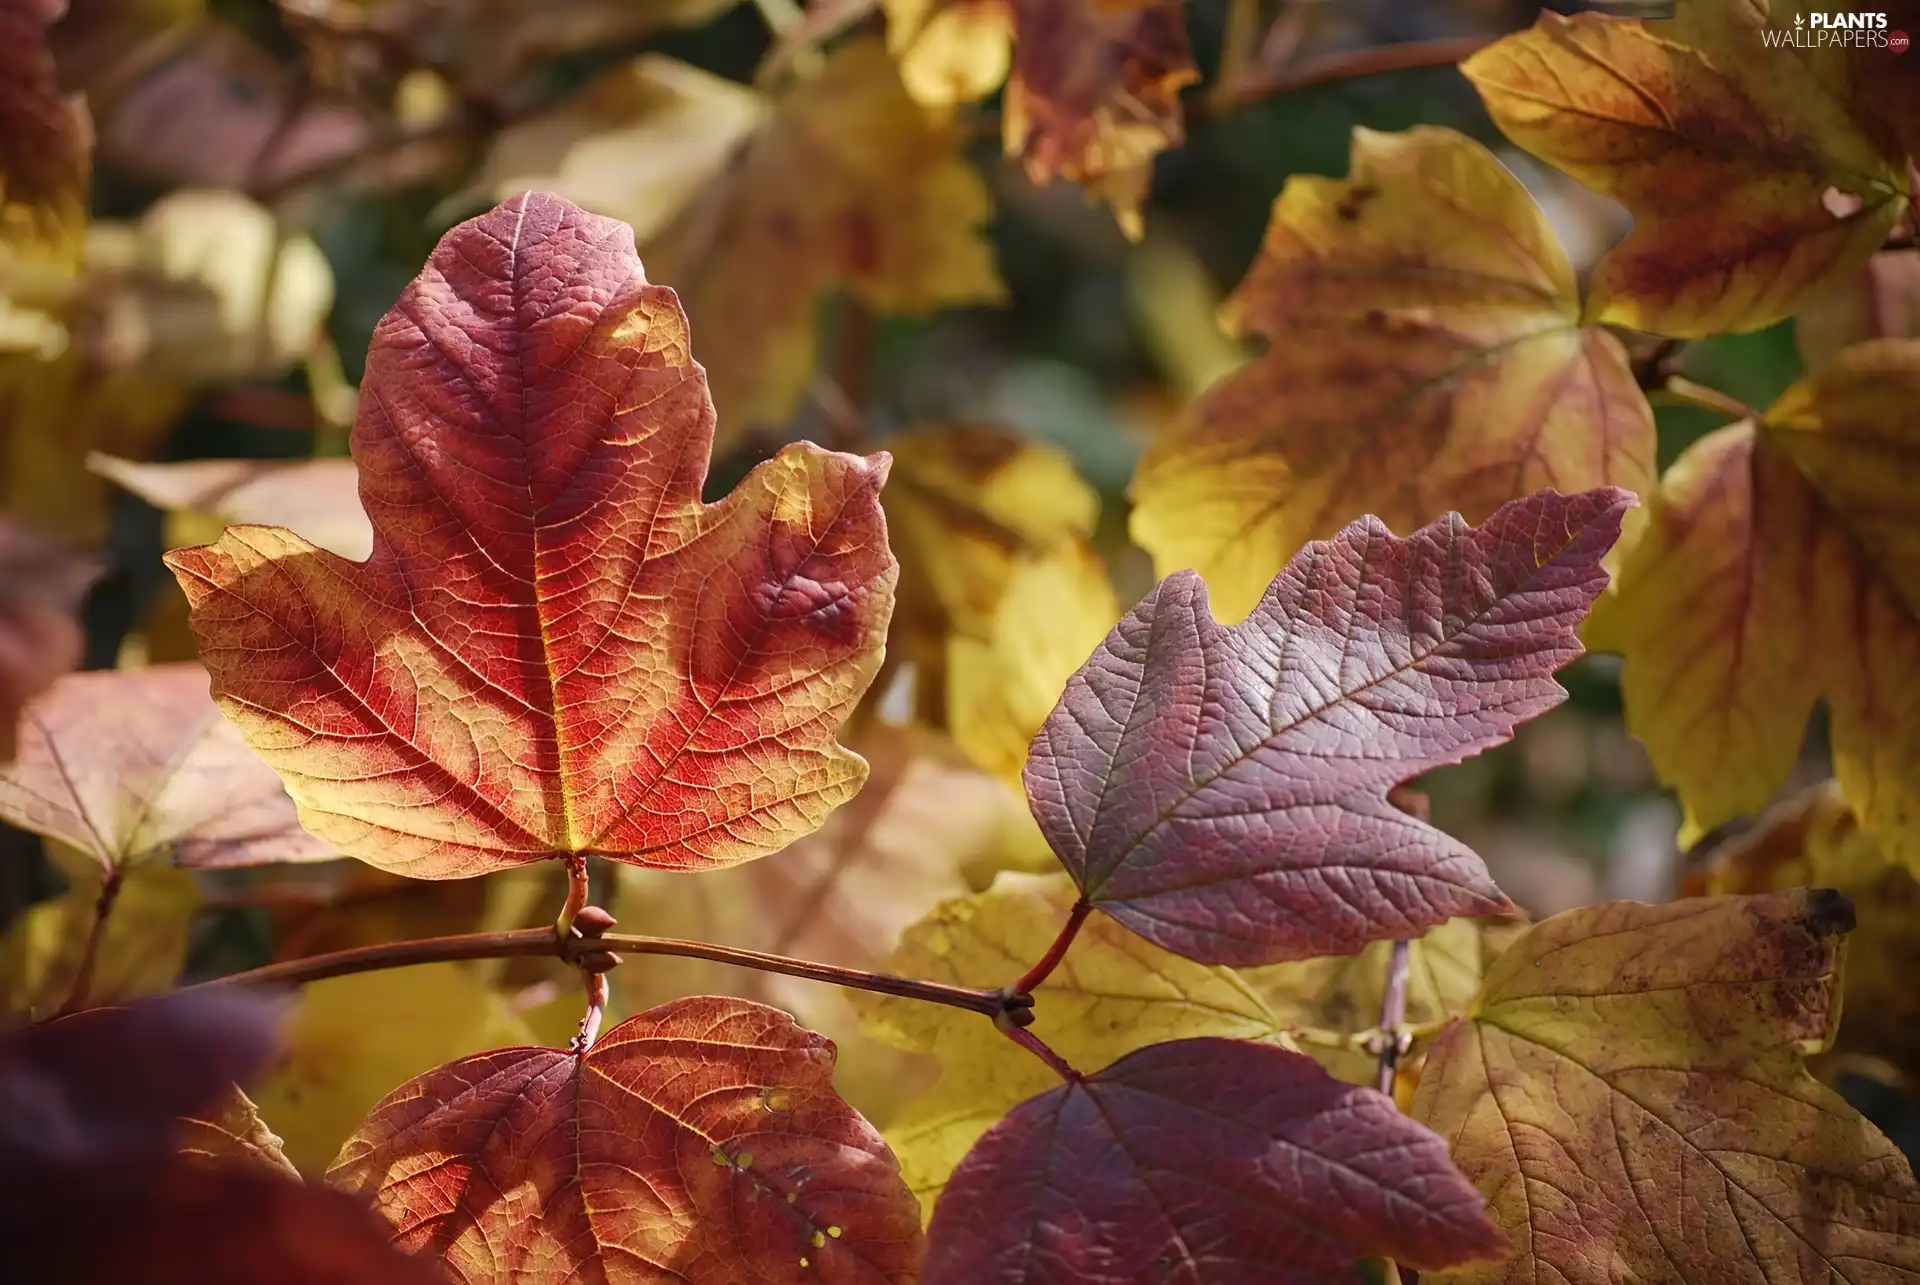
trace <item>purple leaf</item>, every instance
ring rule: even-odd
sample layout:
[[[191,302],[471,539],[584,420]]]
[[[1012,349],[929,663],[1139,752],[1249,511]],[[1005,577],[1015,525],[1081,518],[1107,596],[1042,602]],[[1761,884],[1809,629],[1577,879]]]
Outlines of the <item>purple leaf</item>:
[[[922,1285],[1303,1285],[1349,1276],[1357,1259],[1378,1254],[1427,1271],[1506,1254],[1507,1240],[1486,1218],[1483,1199],[1449,1161],[1443,1139],[1399,1113],[1385,1094],[1336,1081],[1310,1058],[1269,1045],[1210,1037],[1149,1046],[1094,1075],[1028,1100],[982,1138],[958,1167],[935,1209]]]
[[[1574,631],[1607,580],[1599,562],[1616,540],[1631,493],[1607,487],[1565,497],[1550,490],[1505,504],[1477,529],[1453,513],[1402,539],[1369,516],[1296,554],[1245,621],[1225,628],[1212,619],[1203,582],[1191,570],[1170,576],[1125,616],[1074,679],[1035,739],[1024,777],[1033,814],[1087,900],[1154,943],[1202,962],[1246,965],[1353,952],[1372,939],[1415,936],[1450,918],[1508,908],[1479,857],[1450,837],[1391,805],[1387,791],[1408,779],[1510,738],[1514,727],[1566,698],[1551,674],[1582,653]]]

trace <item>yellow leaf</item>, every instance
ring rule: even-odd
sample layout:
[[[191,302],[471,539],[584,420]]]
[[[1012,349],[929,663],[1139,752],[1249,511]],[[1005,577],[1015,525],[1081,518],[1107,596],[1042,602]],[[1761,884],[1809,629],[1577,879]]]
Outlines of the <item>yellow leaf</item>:
[[[1099,914],[1092,915],[1054,974],[1035,993],[1035,1032],[1079,1070],[1096,1071],[1134,1049],[1166,1040],[1208,1035],[1258,1039],[1279,1037],[1278,1021],[1253,989],[1230,969],[1194,963],[1155,947]],[[1050,1070],[975,1014],[920,1002],[862,993],[855,999],[873,1035],[899,1046],[935,1054],[943,1069],[932,1091],[905,1109],[887,1132],[905,1176],[928,1214],[956,1164],[979,1136],[1016,1104],[1059,1082]],[[906,933],[887,970],[970,987],[1011,985],[1048,949],[1076,896],[1066,877],[1003,874],[986,892],[943,903]]]
[[[173,983],[186,959],[189,927],[200,898],[190,873],[162,863],[147,863],[114,873],[117,886],[82,997],[85,1006],[92,1007],[161,993]],[[0,1012],[43,1019],[56,1013],[73,997],[90,939],[98,922],[103,882],[109,873],[90,857],[54,847],[57,861],[69,880],[69,891],[56,899],[31,906],[15,919],[0,944]]]
[[[1852,899],[1859,923],[1848,938],[1843,1014],[1833,1052],[1881,1059],[1908,1074],[1920,1074],[1920,992],[1912,983],[1920,964],[1920,884],[1906,867],[1893,863],[1863,830],[1833,781],[1815,785],[1770,810],[1750,832],[1716,850],[1709,868],[1689,885],[1691,890],[1716,894],[1755,894],[1802,886],[1833,888]]]
[[[1798,311],[1816,290],[1864,264],[1908,208],[1905,156],[1852,90],[1849,52],[1836,48],[1767,47],[1767,32],[1791,38],[1801,7],[1739,0],[1696,0],[1669,21],[1623,21],[1589,13],[1570,18],[1545,12],[1532,30],[1507,37],[1462,64],[1501,129],[1522,147],[1630,208],[1635,230],[1594,269],[1588,313],[1593,320],[1687,338],[1762,327]]]
[[[253,1102],[236,1086],[228,1092],[218,1111],[209,1113],[205,1118],[182,1119],[178,1133],[178,1153],[222,1164],[237,1162],[259,1166],[297,1177],[297,1171],[284,1153],[282,1140],[267,1127]]]
[[[497,201],[531,188],[555,191],[585,206],[629,223],[641,243],[662,229],[718,175],[738,147],[764,119],[768,107],[761,95],[748,87],[663,55],[649,54],[601,74],[583,90],[548,111],[508,127],[495,137],[476,185]]]
[[[766,124],[747,141],[729,172],[641,250],[651,279],[676,288],[697,332],[707,337],[706,367],[718,414],[721,449],[751,428],[786,424],[812,379],[815,362],[814,313],[823,295],[841,289],[880,314],[924,315],[943,307],[1000,302],[1006,294],[982,229],[992,210],[983,178],[960,156],[961,131],[912,102],[879,41],[859,40],[836,48],[819,75],[799,83],[774,104]]]
[[[1025,811],[1022,798],[987,776],[943,759],[922,734],[880,726],[869,729],[855,745],[873,767],[866,786],[815,832],[770,858],[692,879],[667,871],[621,870],[614,909],[621,931],[688,937],[856,968],[878,968],[905,929],[943,900],[967,892],[967,871],[989,860],[1004,826]],[[840,1044],[835,1083],[863,1113],[881,1122],[927,1078],[913,1060],[864,1036],[846,992],[818,983],[688,959],[648,956],[615,976],[615,991],[630,1012],[691,993],[726,993],[780,1007]]]
[[[930,107],[946,107],[982,98],[999,88],[1006,79],[1013,55],[1011,17],[1001,0],[884,0],[888,48],[897,60],[904,85],[915,100]]]
[[[441,963],[322,980],[305,987],[287,1025],[283,1060],[254,1092],[262,1114],[283,1132],[285,1154],[305,1175],[319,1176],[361,1119],[386,1093],[426,1070],[474,1052],[532,1043],[531,1034],[494,993],[459,964]]]
[[[1865,827],[1892,857],[1920,870],[1920,503],[1920,340],[1880,340],[1850,348],[1818,374],[1790,388],[1762,418],[1725,427],[1696,442],[1669,469],[1651,503],[1644,534],[1624,556],[1615,584],[1599,602],[1582,636],[1588,646],[1624,655],[1623,691],[1629,727],[1646,743],[1659,775],[1678,790],[1686,814],[1681,843],[1769,801],[1797,758],[1814,703],[1827,702],[1836,775]]]
[[[73,287],[60,316],[74,340],[52,361],[24,356],[0,357],[0,499],[9,511],[88,546],[105,537],[107,487],[85,467],[90,451],[136,459],[152,454],[198,384],[278,373],[301,358],[316,342],[333,299],[332,274],[316,245],[304,236],[282,237],[272,213],[232,192],[175,191],[154,205],[137,225],[96,224],[88,233],[86,276]]]
[[[1350,1034],[1376,1027],[1381,1019],[1391,942],[1378,941],[1350,956],[1328,957],[1242,970],[1242,975],[1284,1024]],[[1410,943],[1405,1021],[1411,1026],[1439,1022],[1468,1011],[1491,963],[1527,928],[1524,919],[1512,918],[1452,919]],[[1378,1058],[1358,1048],[1314,1046],[1303,1047],[1338,1077],[1354,1084],[1373,1085],[1377,1079]]]
[[[1410,1113],[1450,1141],[1454,1162],[1489,1199],[1489,1214],[1514,1243],[1512,1260],[1436,1277],[1459,1282],[1703,1282],[1742,1279],[1893,1281],[1920,1274],[1920,1192],[1900,1151],[1806,1069],[1803,1052],[1825,1046],[1839,1015],[1840,954],[1854,913],[1837,893],[1800,891],[1769,896],[1695,899],[1664,906],[1618,903],[1574,910],[1544,921],[1516,942],[1490,970],[1470,1019],[1453,1023],[1430,1052]]]
[[[1032,739],[1058,702],[1070,677],[1083,665],[1120,617],[1120,605],[1101,561],[1083,541],[1060,542],[1045,554],[1024,558],[1012,568],[983,638],[955,632],[947,643],[946,718],[956,743],[980,766],[1018,784]]]
[[[1642,490],[1651,482],[1655,443],[1651,411],[1614,336],[1582,324],[1574,272],[1545,217],[1515,178],[1481,145],[1442,127],[1421,127],[1395,135],[1355,129],[1349,178],[1293,177],[1276,201],[1260,256],[1222,312],[1230,331],[1264,336],[1268,352],[1210,389],[1146,452],[1133,483],[1132,534],[1153,555],[1158,574],[1193,566],[1207,580],[1214,610],[1224,622],[1243,618],[1293,552],[1364,514],[1376,514],[1396,531],[1409,531],[1453,509],[1477,523],[1506,501],[1550,486],[1567,492],[1607,484]]]

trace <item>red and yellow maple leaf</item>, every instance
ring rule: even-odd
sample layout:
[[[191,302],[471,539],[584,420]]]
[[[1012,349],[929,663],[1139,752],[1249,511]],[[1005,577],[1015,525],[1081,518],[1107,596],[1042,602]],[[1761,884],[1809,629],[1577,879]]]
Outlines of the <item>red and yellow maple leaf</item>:
[[[585,1055],[535,1047],[479,1054],[429,1072],[389,1094],[345,1146],[328,1175],[335,1185],[367,1193],[394,1224],[401,1247],[436,1257],[457,1281],[550,1285],[585,1279],[680,1281],[700,1285],[811,1279],[901,1285],[914,1281],[921,1248],[918,1210],[879,1134],[834,1092],[832,1042],[796,1026],[788,1015],[744,1000],[698,996],[653,1008],[611,1029]]]
[[[307,829],[374,865],[421,878],[459,877],[562,854],[595,852],[650,867],[698,869],[759,857],[810,831],[859,787],[867,767],[833,735],[878,668],[896,575],[878,499],[887,457],[857,458],[798,443],[755,469],[724,502],[700,502],[715,418],[675,295],[647,282],[626,227],[548,195],[527,194],[453,230],[375,333],[351,444],[375,545],[369,561],[353,564],[277,527],[232,526],[215,545],[170,553],[220,705],[286,782]]]

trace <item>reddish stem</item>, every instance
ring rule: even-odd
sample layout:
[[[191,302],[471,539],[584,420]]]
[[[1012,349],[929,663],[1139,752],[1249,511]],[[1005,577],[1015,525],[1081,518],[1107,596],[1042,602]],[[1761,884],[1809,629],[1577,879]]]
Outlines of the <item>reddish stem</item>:
[[[996,1017],[1009,1010],[1010,1002],[1000,990],[979,990],[727,947],[704,942],[610,933],[595,937],[557,938],[550,927],[413,940],[354,948],[273,964],[197,984],[201,986],[240,984],[299,985],[336,976],[432,962],[551,956],[573,962],[584,956],[608,951],[696,958],[949,1006]]]
[[[1399,1059],[1406,1041],[1404,1030],[1410,966],[1410,942],[1398,939],[1393,944],[1389,959],[1386,985],[1380,1022],[1381,1044],[1377,1088],[1392,1097]]]
[[[609,988],[606,973],[583,970],[586,983],[588,1006],[569,1050],[573,1053],[583,1055],[589,1051],[597,1038],[609,1000]]]
[[[1008,991],[1014,995],[1028,995],[1045,981],[1062,961],[1093,907],[1083,898],[1075,902],[1065,923],[1054,941],[1043,955]]]
[[[565,900],[556,922],[555,931],[558,938],[566,938],[572,930],[575,918],[589,903],[591,890],[585,855],[578,853],[567,853],[564,857],[569,882]]]
[[[105,873],[95,905],[95,917],[81,956],[67,999],[59,1011],[62,1016],[76,1011],[84,1005],[93,979],[108,923],[122,885],[122,871],[116,867]]]
[[[1063,1058],[1029,1029],[1006,1022],[996,1021],[996,1028],[1013,1041],[1041,1060],[1064,1081],[1070,1084],[1078,1084],[1085,1078]]]

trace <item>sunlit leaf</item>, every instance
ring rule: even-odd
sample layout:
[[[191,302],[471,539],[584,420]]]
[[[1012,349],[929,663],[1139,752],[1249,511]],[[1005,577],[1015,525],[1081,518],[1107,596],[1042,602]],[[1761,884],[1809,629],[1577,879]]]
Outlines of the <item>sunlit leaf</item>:
[[[451,1059],[501,1045],[531,1042],[531,1032],[506,1009],[499,996],[460,964],[442,963],[328,979],[305,986],[287,1024],[285,1054],[253,1091],[260,1110],[282,1136],[284,1155],[303,1172],[317,1178],[373,1105],[398,1083]]]
[[[786,954],[851,968],[880,968],[906,928],[943,900],[966,893],[969,870],[991,867],[1001,833],[1025,814],[1018,796],[1004,785],[941,755],[928,738],[876,725],[853,743],[872,763],[874,773],[857,797],[834,813],[820,831],[759,862],[690,880],[673,872],[622,872],[613,908],[623,931],[651,932]],[[818,983],[687,959],[656,957],[620,974],[616,992],[630,1012],[693,992],[720,991],[777,1006],[836,1042],[840,1052],[835,1080],[842,1094],[869,1118],[881,1122],[927,1078],[910,1059],[862,1035],[848,992]],[[551,918],[550,903],[541,903],[542,918]]]
[[[177,1137],[180,1154],[204,1159],[213,1165],[237,1162],[254,1165],[297,1178],[297,1171],[284,1153],[282,1140],[267,1127],[253,1102],[237,1088],[232,1088],[217,1110],[206,1111],[203,1117],[186,1117],[182,1119]]]
[[[1518,1252],[1510,1262],[1443,1279],[1478,1282],[1719,1281],[1735,1263],[1801,1280],[1897,1280],[1920,1272],[1920,1191],[1900,1150],[1806,1071],[1801,1050],[1826,1045],[1839,1014],[1839,955],[1854,912],[1833,891],[1800,891],[1769,896],[1695,899],[1662,906],[1620,902],[1570,911],[1543,922],[1514,944],[1490,972],[1471,1016],[1447,1029],[1429,1056],[1412,1112],[1452,1142],[1453,1160],[1476,1182]]]
[[[1477,529],[1452,514],[1402,539],[1370,517],[1297,554],[1244,623],[1224,628],[1210,616],[1206,586],[1190,570],[1168,578],[1130,611],[1072,681],[1035,742],[1024,774],[1034,817],[1089,902],[1160,946],[1208,963],[1256,964],[1355,951],[1370,940],[1414,936],[1452,916],[1501,912],[1507,905],[1479,858],[1457,841],[1393,806],[1387,792],[1410,778],[1510,738],[1514,727],[1566,698],[1551,674],[1580,654],[1573,630],[1605,583],[1600,561],[1615,541],[1631,495],[1609,488],[1567,496],[1548,491],[1504,505]]]
[[[1595,14],[1542,14],[1535,28],[1502,40],[1462,64],[1501,129],[1520,146],[1629,207],[1635,228],[1594,270],[1588,314],[1594,320],[1687,337],[1760,328],[1798,311],[1817,290],[1864,264],[1908,208],[1905,156],[1854,91],[1851,54],[1839,44],[1790,41],[1804,7],[1717,0],[1681,5],[1671,21],[1626,21]],[[1767,47],[1768,31],[1790,38],[1784,47]]]
[[[1863,830],[1833,781],[1812,786],[1767,812],[1753,830],[1715,851],[1710,865],[1689,883],[1688,891],[1711,894],[1756,894],[1807,886],[1837,889],[1854,903],[1857,924],[1847,938],[1843,1016],[1833,1046],[1834,1053],[1879,1058],[1908,1073],[1920,1070],[1920,996],[1910,982],[1920,964],[1920,882],[1908,868],[1892,861]]]
[[[751,427],[785,426],[812,381],[816,362],[815,311],[823,295],[838,289],[881,314],[923,315],[941,308],[1001,302],[1005,292],[982,229],[993,207],[982,176],[962,158],[960,128],[913,103],[878,40],[858,40],[835,49],[819,74],[793,87],[773,104],[766,125],[746,143],[727,174],[645,247],[653,277],[677,289],[702,340],[726,446]]]
[[[1025,1103],[976,1144],[939,1200],[929,1232],[925,1285],[1127,1285],[1157,1277],[1211,1285],[1304,1285],[1341,1278],[1359,1258],[1382,1254],[1423,1272],[1505,1255],[1507,1239],[1486,1220],[1485,1202],[1448,1161],[1446,1141],[1404,1116],[1378,1091],[1341,1084],[1308,1057],[1269,1045],[1208,1037],[1155,1045]]]
[[[195,664],[179,664],[134,671],[99,671],[65,676],[29,706],[22,717],[19,756],[0,772],[0,816],[15,825],[57,839],[112,870],[160,856],[186,866],[229,866],[324,859],[336,854],[329,845],[302,830],[280,780],[256,755],[210,700],[206,670]]]
[[[1819,700],[1827,705],[1835,773],[1862,822],[1890,854],[1920,870],[1920,590],[1920,508],[1910,500],[1920,486],[1920,340],[1883,340],[1856,346],[1789,390],[1763,417],[1722,428],[1694,444],[1670,467],[1650,505],[1646,531],[1621,562],[1617,586],[1600,600],[1584,638],[1592,648],[1623,653],[1627,724],[1646,744],[1660,776],[1677,789],[1686,813],[1682,844],[1736,815],[1764,807],[1797,761],[1811,711]]]
[[[833,1046],[779,1012],[741,1000],[698,997],[652,1009],[612,1028],[584,1057],[552,1049],[503,1049],[441,1067],[393,1091],[347,1144],[328,1176],[336,1185],[368,1195],[396,1226],[396,1244],[437,1257],[457,1281],[547,1285],[591,1276],[678,1279],[691,1285],[817,1279],[898,1283],[914,1281],[921,1247],[915,1206],[879,1136],[832,1090]]]
[[[286,782],[308,829],[371,864],[417,877],[458,877],[573,852],[597,852],[648,866],[695,870],[759,857],[810,831],[859,787],[866,765],[832,738],[878,667],[895,572],[876,495],[887,464],[796,444],[760,466],[721,504],[700,502],[714,417],[672,292],[647,284],[624,226],[532,193],[453,230],[375,333],[351,445],[376,542],[369,562],[352,564],[278,527],[231,527],[216,544],[166,555],[194,607],[194,629],[223,709]]]
[[[1094,917],[1083,928],[1060,965],[1035,992],[1034,1031],[1079,1069],[1094,1070],[1148,1044],[1191,1036],[1278,1037],[1279,1021],[1251,986],[1228,969],[1195,963],[1160,949],[1109,920]],[[938,1056],[942,1074],[930,1093],[905,1109],[887,1131],[906,1179],[929,1213],[955,1167],[977,1139],[1018,1103],[1049,1088],[1054,1074],[1028,1053],[990,1031],[975,1013],[891,997],[862,994],[856,1000],[874,1036]],[[1067,917],[1075,892],[1058,874],[1041,878],[1003,874],[988,891],[944,903],[906,933],[887,967],[896,973],[978,988],[1009,985],[1045,952]]]
[[[1186,566],[1200,571],[1223,619],[1236,620],[1251,608],[1272,576],[1302,545],[1370,512],[1395,529],[1411,529],[1453,509],[1478,522],[1506,501],[1548,486],[1568,491],[1609,484],[1644,491],[1654,479],[1654,421],[1618,339],[1582,322],[1575,274],[1547,218],[1519,182],[1482,145],[1443,127],[1421,127],[1398,135],[1355,130],[1349,178],[1293,176],[1276,201],[1260,256],[1222,311],[1231,332],[1263,336],[1267,352],[1211,388],[1149,449],[1134,477],[1132,531],[1163,575]]]

